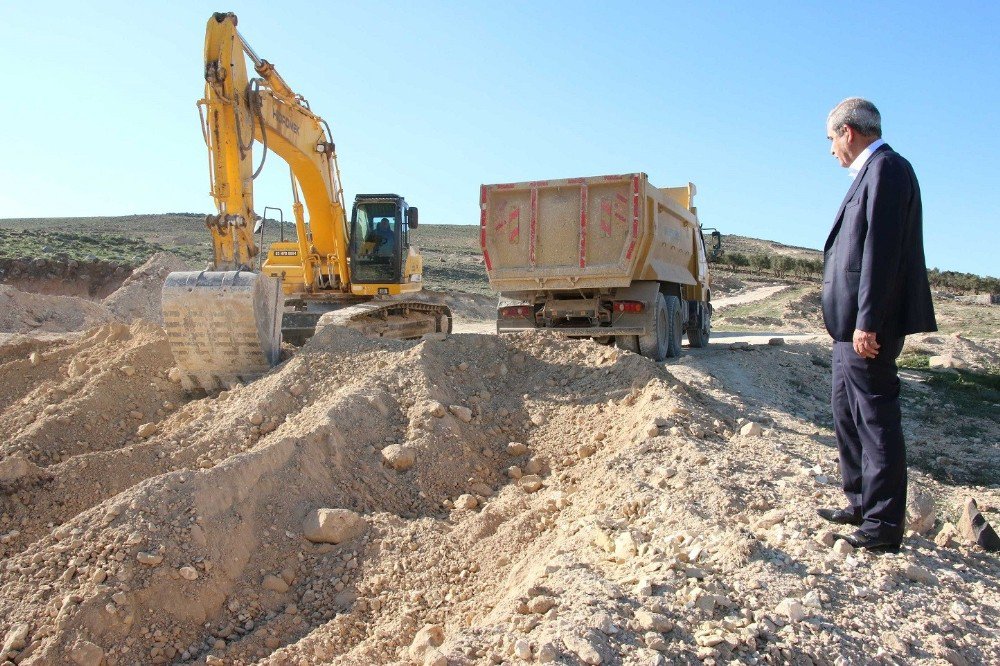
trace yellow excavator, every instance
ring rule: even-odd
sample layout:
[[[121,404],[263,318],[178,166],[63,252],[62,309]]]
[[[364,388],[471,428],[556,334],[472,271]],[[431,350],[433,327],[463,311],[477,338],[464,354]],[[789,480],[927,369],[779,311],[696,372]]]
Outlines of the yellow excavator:
[[[258,377],[279,361],[282,339],[301,345],[319,325],[349,326],[376,336],[407,339],[451,330],[451,312],[447,306],[405,298],[422,289],[422,258],[409,241],[409,230],[418,227],[418,211],[397,194],[358,194],[348,222],[338,164],[329,124],[311,110],[305,98],[295,93],[269,62],[258,57],[237,30],[237,17],[231,13],[216,13],[208,20],[205,45],[205,97],[197,103],[210,159],[211,191],[218,213],[205,219],[213,241],[214,260],[208,270],[168,274],[162,292],[162,309],[169,342],[186,390],[217,390]],[[283,159],[290,168],[295,235],[286,241],[284,220],[280,220],[280,239],[270,244],[265,259],[260,255],[268,220],[254,211],[253,184],[271,151]],[[247,56],[259,77],[248,77]],[[254,165],[253,145],[259,145],[260,163]]]

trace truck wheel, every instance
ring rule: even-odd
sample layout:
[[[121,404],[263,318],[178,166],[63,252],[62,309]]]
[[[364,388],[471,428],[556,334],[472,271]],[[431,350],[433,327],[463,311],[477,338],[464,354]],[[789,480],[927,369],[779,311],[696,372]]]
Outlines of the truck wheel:
[[[683,328],[682,323],[681,302],[679,297],[675,296],[667,296],[665,302],[669,324],[668,342],[666,356],[671,359],[681,355]]]
[[[620,349],[627,350],[635,353],[639,353],[639,349],[638,336],[632,335],[615,336],[615,346]]]
[[[670,322],[667,306],[662,293],[658,293],[655,302],[652,323],[652,330],[646,335],[639,337],[638,342],[642,355],[656,361],[662,361],[667,357],[669,344]]]
[[[703,348],[707,346],[710,334],[710,313],[707,308],[699,307],[699,315],[694,327],[688,328],[687,334],[691,347],[696,348]]]

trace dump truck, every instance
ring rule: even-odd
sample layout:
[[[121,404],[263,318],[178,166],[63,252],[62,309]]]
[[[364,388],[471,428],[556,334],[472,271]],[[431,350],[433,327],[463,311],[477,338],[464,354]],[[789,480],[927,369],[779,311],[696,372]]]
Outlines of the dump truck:
[[[692,347],[705,347],[710,336],[712,307],[708,260],[721,247],[721,235],[713,229],[708,246],[693,203],[695,185],[657,189],[644,173],[481,185],[480,240],[490,287],[500,294],[497,310],[497,333],[546,330],[572,337],[589,338],[636,352],[658,361],[679,355],[685,333]]]

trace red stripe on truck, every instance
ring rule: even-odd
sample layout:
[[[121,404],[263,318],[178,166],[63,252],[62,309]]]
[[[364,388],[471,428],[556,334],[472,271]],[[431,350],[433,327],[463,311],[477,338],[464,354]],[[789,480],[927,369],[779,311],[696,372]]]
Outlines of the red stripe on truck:
[[[579,268],[586,268],[586,243],[588,204],[588,189],[586,184],[581,185],[580,206],[581,210],[580,217],[580,237],[579,260]]]
[[[480,204],[481,210],[480,227],[480,239],[486,270],[492,270],[492,265],[486,243],[487,223],[487,188],[484,184],[481,188]]]
[[[632,238],[628,249],[626,253],[626,259],[631,259],[637,240],[639,225],[639,217],[640,195],[639,196],[640,181],[639,176],[632,177],[633,211]]]
[[[537,236],[536,232],[537,226],[538,202],[538,190],[534,186],[531,190],[530,199],[531,212],[530,213],[530,265],[535,268],[536,262],[536,240]]]

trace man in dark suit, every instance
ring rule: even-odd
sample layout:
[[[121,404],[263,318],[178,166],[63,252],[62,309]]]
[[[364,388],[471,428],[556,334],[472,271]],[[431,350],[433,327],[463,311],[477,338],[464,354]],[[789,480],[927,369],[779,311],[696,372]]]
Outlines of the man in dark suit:
[[[923,252],[921,199],[918,183],[911,165],[881,139],[881,117],[876,107],[866,99],[852,98],[842,102],[829,113],[827,128],[832,154],[854,177],[825,245],[822,303],[825,325],[833,338],[832,405],[844,491],[848,500],[847,508],[818,510],[824,519],[860,528],[842,538],[854,546],[875,550],[898,550],[905,528],[907,475],[896,362],[907,334],[937,330]]]

